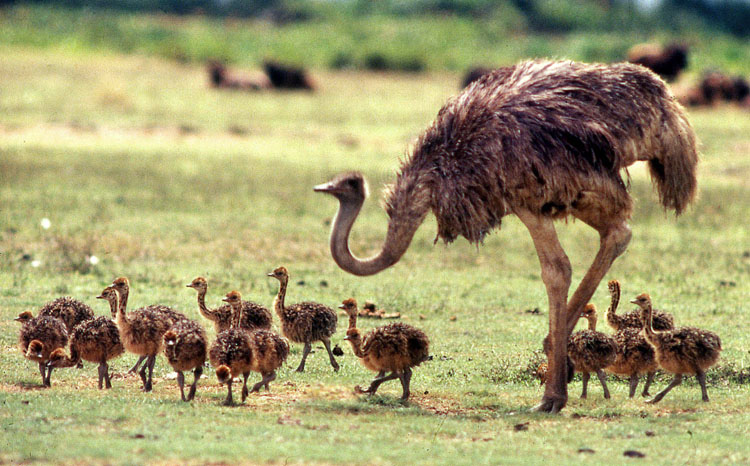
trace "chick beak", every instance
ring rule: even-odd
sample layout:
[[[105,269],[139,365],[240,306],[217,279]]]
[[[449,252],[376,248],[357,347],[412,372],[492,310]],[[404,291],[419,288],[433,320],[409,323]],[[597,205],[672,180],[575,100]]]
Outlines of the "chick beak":
[[[337,307],[340,309],[346,309],[346,306],[342,304]]]
[[[330,182],[326,183],[325,183],[317,185],[313,188],[315,192],[325,192],[330,193],[334,191],[334,185]]]

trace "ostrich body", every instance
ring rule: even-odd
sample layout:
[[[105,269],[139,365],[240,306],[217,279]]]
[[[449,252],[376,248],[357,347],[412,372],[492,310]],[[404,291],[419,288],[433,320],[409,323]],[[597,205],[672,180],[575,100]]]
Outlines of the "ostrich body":
[[[613,363],[616,358],[617,348],[615,340],[611,337],[601,332],[596,331],[597,317],[595,307],[591,304],[587,304],[581,317],[588,320],[588,329],[575,332],[571,335],[568,345],[568,354],[577,372],[581,372],[583,383],[581,398],[587,398],[587,386],[591,372],[596,373],[602,385],[605,399],[610,399],[610,394],[606,382],[606,376],[603,369]]]
[[[68,333],[64,322],[59,318],[48,316],[37,316],[35,319],[29,311],[19,314],[15,320],[23,324],[19,333],[18,345],[21,351],[27,359],[38,363],[43,386],[50,387],[52,368],[47,366],[51,353],[59,348],[64,348],[68,342]]]
[[[61,319],[66,326],[67,332],[71,333],[76,325],[95,317],[94,313],[90,306],[78,300],[71,297],[65,296],[56,299],[45,304],[38,312],[38,316],[49,316]]]
[[[127,351],[140,356],[139,362],[145,359],[145,364],[139,369],[139,374],[143,383],[143,390],[147,392],[152,390],[152,377],[156,356],[161,350],[163,346],[163,334],[174,324],[170,318],[152,308],[140,308],[130,312],[123,306],[121,297],[113,285],[105,288],[97,298],[104,299],[108,301],[118,327],[123,345]]]
[[[653,398],[649,403],[657,403],[673,388],[681,383],[684,374],[695,375],[701,388],[703,402],[709,402],[705,379],[705,371],[717,362],[722,348],[719,336],[713,332],[692,327],[680,327],[672,330],[662,331],[655,331],[651,325],[652,311],[652,305],[650,295],[643,293],[631,301],[642,309],[642,318],[644,325],[643,333],[646,339],[654,348],[659,366],[665,370],[675,374],[673,381]]]
[[[351,345],[354,353],[362,362],[365,367],[378,373],[377,377],[373,380],[367,390],[358,389],[364,393],[375,394],[380,384],[386,381],[399,378],[401,382],[403,391],[401,401],[407,400],[410,394],[410,381],[413,367],[417,366],[429,358],[429,339],[423,331],[409,325],[399,322],[375,328],[363,336],[356,327],[356,319],[358,312],[356,300],[348,299],[342,303],[339,307],[345,310],[350,317],[350,325],[345,338]]]
[[[200,314],[205,318],[214,322],[215,327],[217,334],[227,329],[231,326],[232,316],[232,309],[227,303],[215,309],[209,309],[205,303],[205,297],[207,290],[207,280],[202,277],[198,277],[186,286],[196,289],[198,293],[198,302]],[[271,329],[272,317],[270,311],[265,307],[259,304],[248,301],[243,301],[242,318],[240,322],[240,328],[250,331],[260,329]]]
[[[616,280],[612,280],[608,284],[612,302],[607,311],[606,317],[609,326],[616,331],[620,331],[626,329],[634,329],[639,330],[643,329],[643,324],[640,310],[634,310],[618,316],[616,312],[619,303],[621,290],[620,283]],[[652,314],[654,330],[670,330],[674,328],[674,320],[673,315],[654,309]]]
[[[330,343],[330,337],[335,333],[337,324],[337,313],[329,307],[319,303],[311,302],[303,302],[285,306],[285,298],[289,277],[287,269],[282,266],[267,275],[276,278],[280,283],[279,291],[274,301],[274,310],[279,317],[282,325],[282,332],[284,336],[293,342],[304,344],[302,359],[296,371],[303,372],[305,367],[306,359],[311,350],[313,341],[321,341],[327,350],[330,362],[335,372],[340,369],[331,350]]]
[[[403,162],[394,184],[386,191],[385,208],[390,220],[382,251],[367,259],[355,258],[348,246],[348,235],[366,197],[364,178],[358,173],[344,174],[314,189],[337,196],[340,206],[332,227],[330,243],[333,258],[342,269],[359,276],[372,275],[396,263],[407,249],[414,234],[430,210],[437,218],[438,236],[448,243],[460,235],[477,244],[501,223],[502,217],[514,213],[526,226],[536,248],[549,301],[551,348],[549,379],[538,411],[557,412],[567,403],[566,360],[568,338],[583,309],[615,259],[625,250],[632,234],[627,223],[634,205],[620,171],[638,161],[646,161],[663,205],[679,214],[695,196],[697,155],[694,133],[683,111],[660,78],[642,67],[630,64],[594,65],[571,62],[532,61],[496,70],[473,83],[441,109],[435,121],[419,138],[411,156]],[[601,240],[596,257],[572,297],[568,297],[572,274],[570,262],[556,236],[554,221],[573,216],[597,230]]]
[[[163,315],[163,318],[168,320],[170,325],[187,318],[184,314],[178,312],[167,306],[161,305],[150,305],[139,309],[146,309]],[[119,305],[123,311],[127,308],[130,287],[129,280],[125,277],[119,277],[113,281],[112,285],[118,294],[119,296]],[[130,368],[128,372],[133,373],[137,372],[140,365],[148,356],[142,354],[132,368]]]
[[[98,388],[102,389],[103,385],[108,389],[112,388],[108,367],[108,361],[119,356],[124,352],[124,348],[117,325],[109,318],[102,316],[85,321],[76,326],[70,337],[70,357],[66,356],[64,349],[59,347],[51,355],[48,365],[55,368],[70,367],[78,364],[81,359],[98,364]]]
[[[177,381],[180,389],[182,401],[191,401],[195,395],[197,384],[203,372],[203,365],[207,356],[207,338],[204,328],[198,323],[191,320],[181,320],[170,327],[164,335],[164,352],[169,363],[177,374]],[[186,397],[184,391],[184,371],[193,370],[194,380]]]

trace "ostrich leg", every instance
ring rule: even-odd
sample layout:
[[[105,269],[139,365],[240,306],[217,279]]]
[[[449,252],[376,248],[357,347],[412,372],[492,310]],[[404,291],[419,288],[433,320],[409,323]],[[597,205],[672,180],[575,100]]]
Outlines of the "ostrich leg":
[[[548,358],[548,377],[541,403],[535,407],[535,411],[556,413],[565,406],[567,399],[567,343],[571,331],[567,324],[567,295],[571,281],[571,266],[568,258],[559,242],[552,220],[535,215],[528,211],[519,211],[515,213],[528,229],[536,249],[540,262],[542,279],[547,291],[549,306],[549,329],[550,351]]]
[[[600,248],[592,264],[574,293],[567,305],[567,321],[568,335],[572,332],[584,307],[590,300],[599,284],[616,258],[624,252],[631,238],[631,231],[625,220],[621,219],[603,225],[589,220],[589,218],[582,216],[576,216],[597,230],[600,235]],[[604,216],[600,215],[597,219]]]

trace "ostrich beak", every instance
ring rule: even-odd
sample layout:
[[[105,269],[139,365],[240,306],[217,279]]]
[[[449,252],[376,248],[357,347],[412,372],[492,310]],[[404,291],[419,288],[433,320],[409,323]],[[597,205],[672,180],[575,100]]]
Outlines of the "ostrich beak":
[[[227,302],[229,302],[229,298],[225,298],[227,297],[223,298],[222,297],[222,301]]]
[[[101,295],[99,295],[95,297],[97,298],[95,299],[105,299],[105,296]]]
[[[636,304],[639,302],[635,299],[631,300],[630,299],[630,303]]]
[[[347,335],[348,336],[346,336],[342,339],[347,341],[352,339],[351,338],[351,337]]]
[[[342,304],[337,307],[340,309],[344,309],[346,308],[345,305]],[[16,320],[18,320],[17,318]]]
[[[187,284],[186,287],[194,288],[193,287],[193,285],[191,284]]]
[[[334,185],[330,182],[326,183],[325,183],[314,186],[314,191],[316,192],[320,192],[331,193],[335,191],[335,189]]]
[[[273,274],[275,273],[267,273],[267,276],[272,277],[276,276]]]

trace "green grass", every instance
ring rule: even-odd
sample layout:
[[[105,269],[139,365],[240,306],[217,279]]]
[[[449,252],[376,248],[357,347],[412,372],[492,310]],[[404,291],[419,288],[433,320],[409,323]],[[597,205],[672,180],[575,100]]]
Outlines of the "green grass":
[[[343,170],[360,169],[367,175],[373,193],[353,231],[353,248],[362,256],[378,246],[385,233],[385,217],[377,202],[381,185],[391,179],[399,159],[456,87],[458,74],[443,72],[418,76],[318,72],[320,91],[313,94],[245,94],[210,90],[201,67],[144,57],[109,54],[64,54],[4,45],[0,58],[0,237],[0,461],[127,463],[162,462],[227,462],[429,464],[622,462],[625,449],[642,451],[650,463],[740,463],[750,461],[747,308],[750,291],[750,239],[746,225],[750,210],[750,114],[729,107],[690,113],[703,148],[699,201],[679,219],[661,211],[643,166],[630,169],[635,206],[632,243],[606,277],[621,279],[625,298],[647,290],[660,308],[673,312],[678,322],[718,331],[725,347],[719,365],[709,373],[711,403],[700,403],[699,387],[690,379],[655,407],[626,398],[627,383],[611,381],[612,400],[602,400],[600,387],[593,383],[589,400],[579,400],[580,380],[570,385],[571,402],[560,417],[528,413],[543,392],[529,372],[540,359],[538,348],[547,328],[546,297],[531,239],[519,221],[511,217],[478,249],[461,240],[450,246],[434,245],[435,220],[427,219],[401,263],[372,278],[356,278],[336,268],[327,250],[328,224],[337,206],[332,199],[312,193],[312,186]],[[210,305],[231,288],[269,306],[277,289],[266,272],[284,264],[292,273],[289,301],[316,300],[335,307],[344,298],[371,299],[422,328],[431,336],[433,360],[414,370],[412,402],[399,405],[400,385],[391,381],[374,400],[354,396],[351,388],[372,378],[342,341],[344,318],[333,341],[345,350],[339,374],[333,374],[320,347],[310,357],[306,374],[292,373],[302,351],[295,345],[270,394],[252,395],[244,406],[219,407],[225,393],[210,370],[190,405],[179,402],[177,386],[163,357],[157,361],[154,393],[142,394],[136,377],[116,378],[111,392],[96,391],[96,368],[54,371],[51,390],[40,390],[37,369],[17,350],[15,314],[66,293],[89,302],[100,315],[109,311],[95,296],[116,276],[127,275],[133,284],[132,305],[170,304],[199,320],[194,292],[184,286],[197,275],[208,276]],[[578,281],[599,245],[595,233],[578,222],[558,227]],[[113,362],[113,372],[122,373],[136,358],[129,354]],[[602,310],[608,301],[602,286],[593,299]],[[92,253],[102,260],[93,267],[84,260]],[[40,228],[41,218],[51,219],[51,229]],[[660,376],[656,388],[664,387],[669,377]],[[524,311],[541,308],[539,316]]]

